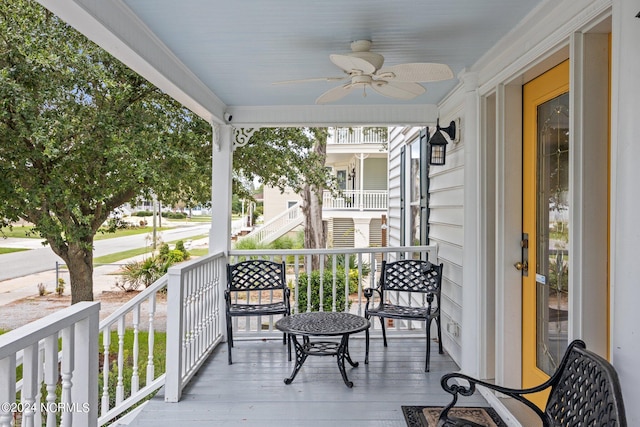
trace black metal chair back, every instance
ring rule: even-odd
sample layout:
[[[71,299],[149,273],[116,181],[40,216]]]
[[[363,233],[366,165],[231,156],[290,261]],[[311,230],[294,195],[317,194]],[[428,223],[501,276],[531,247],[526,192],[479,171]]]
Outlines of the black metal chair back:
[[[365,316],[368,320],[371,316],[379,317],[382,329],[384,346],[387,347],[386,331],[384,319],[388,318],[404,320],[424,321],[426,332],[426,350],[425,371],[429,371],[430,351],[430,333],[431,323],[434,319],[437,327],[439,354],[443,353],[441,334],[440,313],[442,273],[443,265],[437,265],[424,260],[415,260],[411,259],[392,262],[383,261],[380,279],[378,287],[374,289],[366,289],[364,294],[367,300],[365,307]],[[368,363],[369,337],[369,331],[366,331],[366,350],[365,363]],[[408,293],[402,298],[387,297],[386,293]],[[417,296],[412,294],[422,294],[422,298]],[[373,298],[376,293],[378,298]]]
[[[232,317],[240,317],[270,315],[290,315],[290,291],[286,284],[286,266],[284,262],[280,263],[266,260],[249,260],[227,265],[227,288],[225,292],[228,353],[228,363],[232,364],[233,331],[232,326]],[[290,341],[284,333],[283,342],[289,344],[289,360],[291,360]],[[268,296],[263,295],[264,291],[268,292]]]

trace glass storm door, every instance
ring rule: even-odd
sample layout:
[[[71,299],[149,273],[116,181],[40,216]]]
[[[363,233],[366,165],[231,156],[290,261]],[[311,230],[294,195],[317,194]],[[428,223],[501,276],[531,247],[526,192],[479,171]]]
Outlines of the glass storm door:
[[[555,371],[567,346],[568,301],[569,217],[569,79],[569,63],[566,61],[523,86],[523,251],[527,262],[523,269],[522,289],[523,331],[523,387],[529,387],[543,382]],[[545,404],[546,394],[530,395],[531,400],[539,405]]]

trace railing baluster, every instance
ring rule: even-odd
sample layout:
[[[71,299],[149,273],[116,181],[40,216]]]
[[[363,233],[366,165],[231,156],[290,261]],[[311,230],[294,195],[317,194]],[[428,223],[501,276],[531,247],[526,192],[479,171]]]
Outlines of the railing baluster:
[[[332,257],[332,293],[332,312],[336,312],[337,304],[337,254],[333,254]]]
[[[149,384],[153,381],[155,377],[155,373],[153,357],[154,351],[155,339],[154,321],[156,310],[156,293],[152,293],[149,298],[148,307],[149,312],[148,341],[148,354],[147,359],[146,374],[145,385]]]
[[[73,378],[74,360],[75,326],[72,325],[62,330],[62,352],[61,377],[61,402],[63,405],[70,404],[72,401],[71,391]],[[71,427],[72,417],[72,413],[69,411],[63,411],[61,417],[61,427]]]
[[[109,328],[105,328],[102,330],[103,348],[103,390],[101,404],[101,412],[104,416],[109,410],[109,389],[110,371],[109,352],[111,340],[111,334]]]
[[[35,407],[36,408],[34,415],[34,426],[42,426],[42,393],[42,389],[44,381],[44,342],[47,339],[43,340],[42,339],[43,345],[39,346],[37,354],[37,377],[36,382],[37,384],[35,400]]]
[[[135,394],[139,389],[139,374],[138,369],[139,347],[139,334],[140,312],[140,305],[137,305],[133,311],[133,347],[132,352],[133,356],[132,365],[131,388],[131,395]]]
[[[37,382],[37,366],[39,357],[38,344],[37,342],[29,346],[24,349],[23,360],[23,384],[21,394],[21,401],[24,405],[22,415],[23,418],[22,425],[26,427],[33,427],[34,423],[34,413],[33,406],[35,402],[36,391],[38,387]]]
[[[345,286],[344,293],[345,291],[345,306],[343,309],[344,313],[349,311],[349,303],[348,305],[349,299],[349,272],[350,262],[349,258],[350,256],[349,254],[345,254],[344,261],[344,272],[345,276],[344,280]]]
[[[125,318],[124,316],[119,319],[117,331],[118,339],[118,356],[117,367],[118,371],[117,374],[116,397],[116,405],[119,405],[124,399],[124,386],[123,381],[124,359],[124,346],[125,324]]]
[[[319,311],[322,312],[324,311],[324,256],[319,254],[319,282],[320,280],[319,287]],[[310,301],[311,299],[311,294],[307,294]],[[308,276],[309,282],[311,282],[311,276]]]
[[[58,371],[58,334],[54,332],[54,334],[46,338],[44,344],[44,354],[45,358],[44,363],[44,378],[46,394],[45,399],[47,406],[55,404],[57,399],[56,392],[59,374]],[[47,411],[46,418],[46,427],[55,427],[57,423],[56,417],[56,413],[52,411]]]
[[[307,312],[310,312],[312,308],[311,302],[312,300],[312,263],[312,255],[307,255],[305,261],[306,270],[307,276]]]

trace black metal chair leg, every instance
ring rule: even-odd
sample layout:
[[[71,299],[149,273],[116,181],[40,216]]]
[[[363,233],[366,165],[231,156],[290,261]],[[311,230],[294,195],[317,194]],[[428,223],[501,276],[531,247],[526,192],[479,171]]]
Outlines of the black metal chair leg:
[[[231,320],[229,317],[227,320],[227,334],[228,356],[228,364],[231,365],[232,363],[232,354],[233,340],[232,329]]]
[[[442,341],[441,326],[440,317],[439,315],[436,319],[438,337],[439,349],[439,354],[444,354]]]
[[[429,372],[430,356],[430,326],[431,322],[427,320],[426,325],[426,349],[425,368],[425,372]]]
[[[385,320],[383,317],[379,317],[380,322],[383,335],[384,348],[385,347],[387,347],[386,328],[385,327]]]
[[[365,351],[365,359],[364,363],[367,364],[368,364],[369,349],[369,340],[370,336],[369,332],[369,328],[368,327],[365,331],[366,350]],[[369,318],[366,319],[369,320]]]

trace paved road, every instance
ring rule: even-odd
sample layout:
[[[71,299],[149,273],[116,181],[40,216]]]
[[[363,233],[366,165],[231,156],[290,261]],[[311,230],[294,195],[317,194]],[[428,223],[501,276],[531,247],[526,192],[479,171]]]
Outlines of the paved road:
[[[19,247],[24,241],[24,247],[34,248],[30,250],[0,255],[0,281],[24,276],[54,269],[56,261],[63,262],[48,246],[42,246],[39,239],[12,239]],[[101,240],[95,242],[94,256],[97,257],[149,245],[150,233],[131,236]],[[186,240],[191,237],[199,235],[208,234],[211,225],[199,223],[180,226],[157,233],[161,240],[167,242],[181,239]],[[0,240],[0,246],[12,246],[6,241]]]

